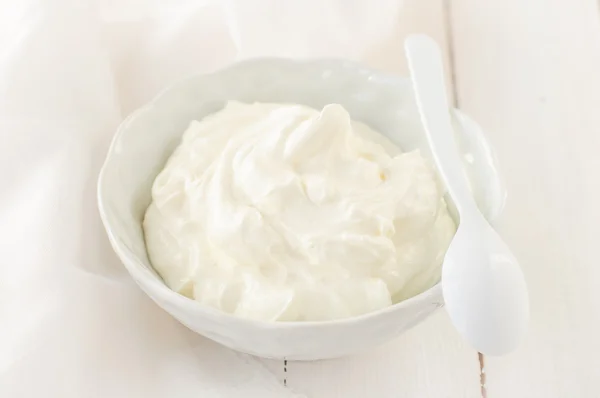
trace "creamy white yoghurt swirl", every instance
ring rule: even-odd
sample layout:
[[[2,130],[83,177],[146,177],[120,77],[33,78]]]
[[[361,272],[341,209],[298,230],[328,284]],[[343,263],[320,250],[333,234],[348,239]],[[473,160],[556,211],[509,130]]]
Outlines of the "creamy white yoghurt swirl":
[[[439,281],[443,256],[455,232],[455,226],[447,211],[441,187],[431,164],[417,151],[404,153],[384,136],[351,119],[343,107],[336,104],[326,105],[321,112],[302,105],[291,105],[229,102],[224,109],[199,121],[193,121],[185,132],[182,141],[152,185],[152,200],[143,223],[148,254],[153,266],[171,289],[204,304],[241,317],[264,320],[297,321],[331,320],[357,315],[380,309],[424,291]]]

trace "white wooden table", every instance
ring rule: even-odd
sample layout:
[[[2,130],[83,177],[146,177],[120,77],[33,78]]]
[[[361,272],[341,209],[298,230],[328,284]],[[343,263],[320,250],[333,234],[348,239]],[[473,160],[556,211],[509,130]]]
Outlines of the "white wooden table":
[[[500,231],[521,260],[530,289],[532,318],[527,339],[517,352],[501,358],[483,357],[463,343],[442,311],[395,341],[370,354],[346,359],[309,363],[266,362],[267,366],[289,387],[312,398],[406,397],[579,398],[600,396],[597,386],[600,376],[600,264],[596,255],[600,242],[597,226],[600,222],[600,7],[595,0],[406,0],[397,34],[397,57],[390,58],[389,51],[373,50],[366,63],[406,75],[401,42],[409,32],[424,32],[436,38],[446,49],[449,82],[453,88],[455,103],[483,126],[497,151],[509,194],[506,210],[501,221]]]

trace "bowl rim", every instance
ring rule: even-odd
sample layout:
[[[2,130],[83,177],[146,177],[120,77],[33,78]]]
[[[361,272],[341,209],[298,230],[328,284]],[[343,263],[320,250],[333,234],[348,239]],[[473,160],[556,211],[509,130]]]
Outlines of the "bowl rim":
[[[437,308],[444,306],[441,284],[441,280],[423,292],[402,301],[377,310],[354,316],[332,320],[287,322],[281,321],[269,321],[245,318],[221,311],[184,296],[172,290],[158,277],[152,274],[136,255],[116,237],[108,217],[103,198],[106,171],[115,153],[117,144],[131,122],[142,114],[150,111],[161,98],[187,81],[214,76],[252,65],[266,64],[284,66],[298,66],[309,65],[313,67],[344,69],[360,74],[376,74],[379,79],[388,80],[397,84],[410,85],[409,78],[368,67],[355,61],[338,58],[319,58],[307,60],[296,60],[279,57],[259,57],[236,62],[208,73],[198,72],[176,80],[160,91],[147,103],[130,113],[119,125],[113,136],[98,176],[97,185],[97,204],[101,220],[113,249],[133,279],[148,296],[154,300],[156,295],[162,301],[179,308],[186,312],[220,319],[227,322],[241,324],[255,328],[289,330],[312,329],[316,327],[331,327],[342,326],[365,322],[395,312],[410,308],[423,301]],[[506,191],[501,174],[496,167],[495,172],[499,185],[499,196],[496,208],[492,210],[490,222],[497,218],[504,210]],[[492,160],[491,164],[497,164],[496,155],[484,135],[482,139],[487,157]],[[466,119],[478,127],[477,123],[458,110],[452,109],[461,122]]]

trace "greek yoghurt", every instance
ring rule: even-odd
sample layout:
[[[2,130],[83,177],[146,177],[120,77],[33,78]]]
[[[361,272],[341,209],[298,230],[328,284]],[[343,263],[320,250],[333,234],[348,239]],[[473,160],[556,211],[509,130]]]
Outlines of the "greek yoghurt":
[[[268,321],[315,321],[345,318],[377,310],[422,292],[439,281],[442,259],[455,232],[455,225],[448,212],[434,168],[418,151],[404,153],[386,137],[363,124],[352,120],[344,108],[336,104],[327,105],[320,111],[301,105],[229,102],[224,109],[199,121],[192,121],[178,146],[152,185],[152,201],[146,212],[143,224],[148,254],[152,265],[171,289],[208,306],[242,317]]]

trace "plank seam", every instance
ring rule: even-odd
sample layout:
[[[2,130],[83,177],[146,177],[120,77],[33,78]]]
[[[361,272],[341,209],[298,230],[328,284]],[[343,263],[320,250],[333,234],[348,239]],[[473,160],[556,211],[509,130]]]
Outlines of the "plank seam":
[[[455,107],[459,108],[459,100],[457,86],[457,80],[455,64],[454,41],[452,24],[451,11],[451,7],[450,0],[444,0],[443,5],[445,21],[445,33],[447,44],[450,75],[451,83],[450,81],[452,101]]]
[[[451,0],[444,0],[443,4],[445,21],[445,34],[447,43],[448,57],[451,85],[451,93],[453,105],[457,108],[461,107],[458,92],[458,81],[457,77],[454,47],[454,40],[451,7]],[[478,353],[478,358],[480,374],[481,398],[487,398],[485,366],[485,358],[483,354]],[[600,4],[600,0],[598,0],[598,4]]]

